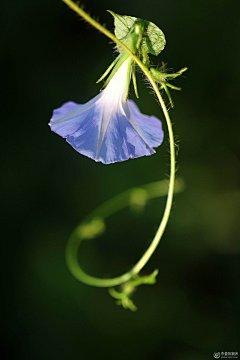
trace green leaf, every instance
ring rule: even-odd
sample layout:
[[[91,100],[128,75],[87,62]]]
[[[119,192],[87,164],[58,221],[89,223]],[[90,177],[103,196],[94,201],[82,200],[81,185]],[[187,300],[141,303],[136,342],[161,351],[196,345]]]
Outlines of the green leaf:
[[[124,16],[119,15],[109,10],[108,11],[114,18],[114,22],[115,28],[114,32],[117,39],[121,40],[125,38],[129,33],[133,25],[137,18],[136,17]]]
[[[146,20],[144,22],[144,32],[142,41],[141,46],[141,51],[146,53],[150,53],[153,55],[157,56],[164,49],[166,42],[165,37],[162,31],[153,23]]]
[[[128,16],[123,16],[116,14],[113,12],[108,10],[114,18],[115,31],[115,35],[118,39],[123,41],[127,38],[130,33],[131,29],[135,23],[139,23],[143,25],[144,29],[140,46],[140,52],[143,59],[144,63],[149,63],[147,54],[149,53],[156,56],[164,49],[166,42],[165,37],[162,31],[153,23],[149,21],[134,17]]]

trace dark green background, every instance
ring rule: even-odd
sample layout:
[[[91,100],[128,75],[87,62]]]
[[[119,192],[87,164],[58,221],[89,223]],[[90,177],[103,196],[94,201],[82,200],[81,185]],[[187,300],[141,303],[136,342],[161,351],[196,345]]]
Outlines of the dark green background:
[[[60,1],[54,0],[1,1],[1,71],[2,163],[1,167],[2,185],[1,217],[4,229],[1,246],[3,320],[2,327],[3,359],[76,359],[199,360],[212,359],[215,351],[240,351],[239,305],[240,293],[239,279],[240,271],[240,162],[239,137],[240,133],[239,112],[239,1],[223,0],[173,0],[123,1],[105,0],[85,1],[85,9],[113,31],[113,20],[107,9],[153,21],[164,31],[167,41],[166,49],[157,58],[151,57],[155,63],[168,62],[168,68],[176,71],[185,66],[190,70],[175,83],[184,90],[172,94],[175,104],[171,114],[179,150],[177,175],[185,179],[186,187],[184,192],[176,196],[171,218],[161,244],[142,274],[160,269],[156,286],[141,286],[133,297],[139,309],[136,314],[116,306],[106,290],[86,286],[75,280],[66,267],[64,254],[68,236],[81,219],[102,202],[131,187],[166,178],[169,172],[169,157],[166,123],[150,90],[138,74],[140,99],[136,101],[143,113],[157,115],[163,122],[166,139],[155,155],[106,166],[77,153],[61,138],[50,131],[48,124],[53,109],[70,100],[82,103],[97,95],[101,86],[94,83],[111,62],[113,44],[109,44],[109,40],[79,18]],[[130,268],[139,258],[155,233],[163,212],[165,199],[151,201],[144,214],[132,215],[127,209],[109,219],[105,235],[82,246],[81,263],[88,272],[101,276],[119,275]],[[136,99],[132,88],[130,98]]]

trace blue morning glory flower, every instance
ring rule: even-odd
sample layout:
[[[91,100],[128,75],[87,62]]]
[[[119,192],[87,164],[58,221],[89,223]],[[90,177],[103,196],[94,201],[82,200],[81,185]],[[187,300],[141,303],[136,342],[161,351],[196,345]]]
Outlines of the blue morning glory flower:
[[[80,153],[97,161],[106,164],[117,162],[155,153],[155,148],[161,145],[164,136],[161,121],[153,116],[143,115],[139,110],[136,104],[131,100],[126,100],[128,88],[128,70],[132,60],[128,57],[115,73],[104,90],[86,104],[80,105],[74,102],[68,102],[64,104],[59,108],[55,110],[49,124],[52,131],[65,138],[70,145]]]

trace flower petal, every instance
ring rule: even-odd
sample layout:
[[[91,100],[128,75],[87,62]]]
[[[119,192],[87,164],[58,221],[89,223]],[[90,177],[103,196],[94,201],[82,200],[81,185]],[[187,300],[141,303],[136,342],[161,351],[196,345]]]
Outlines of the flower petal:
[[[53,111],[53,115],[51,119],[49,124],[52,130],[58,134],[59,135],[65,137],[75,132],[79,127],[79,123],[71,121],[72,122],[66,121],[64,122],[62,119],[72,113],[77,110],[75,109],[80,109],[81,105],[78,104],[74,102],[68,102],[64,104],[59,108]]]
[[[128,101],[129,105],[129,108],[131,112],[133,118],[137,124],[144,138],[150,146],[155,148],[156,147],[160,146],[162,142],[164,137],[164,133],[162,129],[162,124],[160,120],[154,116],[149,116],[142,114],[137,106],[134,101],[130,100]]]
[[[163,137],[161,122],[153,116],[149,116],[143,115],[133,101],[121,102],[118,106],[110,107],[107,99],[104,95],[104,91],[100,94],[85,105],[79,105],[73,102],[69,102],[65,104],[60,108],[54,111],[50,124],[52,130],[66,139],[78,152],[95,160],[107,164],[147,155],[151,155],[155,152],[153,148],[158,146],[162,143]]]
[[[106,164],[121,161],[127,160],[131,158],[136,158],[145,155],[150,155],[155,152],[147,143],[144,139],[135,129],[131,124],[126,116],[124,112],[119,109],[113,114],[112,118],[105,135],[99,155],[95,160],[100,161]]]
[[[54,111],[53,116],[50,121],[51,130],[62,136],[80,153],[105,164],[112,163],[155,153],[153,148],[159,146],[163,140],[163,134],[161,122],[153,116],[149,116],[143,115],[133,101],[125,101],[129,79],[128,76],[132,60],[128,57],[117,70],[105,89],[93,99],[83,105],[79,105],[73,102],[68,102],[58,109]]]
[[[81,105],[71,102],[65,104],[60,108],[54,111],[53,116],[50,121],[51,130],[63,137],[80,153],[89,157],[95,160],[98,140],[99,128],[99,121],[101,118],[102,110],[104,102],[101,99],[102,92],[93,99],[84,105]],[[66,112],[70,108],[70,113]]]

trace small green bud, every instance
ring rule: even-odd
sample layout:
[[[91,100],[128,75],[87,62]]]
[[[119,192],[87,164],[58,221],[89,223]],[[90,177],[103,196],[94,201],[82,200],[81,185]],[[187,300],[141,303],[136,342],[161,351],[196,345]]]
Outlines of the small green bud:
[[[161,86],[165,91],[169,99],[171,106],[174,107],[170,93],[168,88],[170,88],[176,90],[181,90],[181,88],[175,86],[167,82],[167,80],[171,80],[179,76],[188,69],[186,67],[182,69],[176,73],[170,74],[163,72],[155,68],[151,67],[150,66],[149,70],[155,81],[156,82],[160,84]],[[165,69],[165,64],[163,64],[162,68]]]
[[[151,73],[155,81],[159,83],[167,81],[166,80],[167,76],[168,75],[161,72],[155,68],[151,67],[150,69],[150,73]]]

